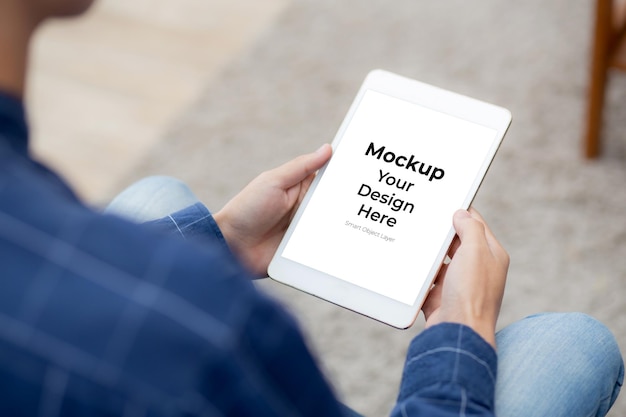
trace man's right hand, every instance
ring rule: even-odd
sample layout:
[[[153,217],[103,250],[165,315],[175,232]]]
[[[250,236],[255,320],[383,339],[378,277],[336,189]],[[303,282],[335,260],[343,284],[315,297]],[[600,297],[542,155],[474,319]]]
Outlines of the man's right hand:
[[[450,263],[442,267],[436,279],[435,284],[422,308],[425,315],[427,328],[443,322],[449,322],[465,324],[473,329],[495,348],[495,328],[503,296],[509,263],[509,255],[497,240],[483,219],[477,211],[470,209],[470,211],[460,210],[455,213],[453,222],[457,235],[449,251]]]

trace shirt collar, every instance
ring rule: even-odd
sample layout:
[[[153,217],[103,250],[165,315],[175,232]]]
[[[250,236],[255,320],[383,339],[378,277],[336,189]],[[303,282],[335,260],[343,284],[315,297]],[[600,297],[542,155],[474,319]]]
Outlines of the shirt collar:
[[[14,150],[24,154],[28,153],[28,143],[29,131],[27,121],[26,114],[22,100],[8,93],[0,91],[0,144],[7,145]]]

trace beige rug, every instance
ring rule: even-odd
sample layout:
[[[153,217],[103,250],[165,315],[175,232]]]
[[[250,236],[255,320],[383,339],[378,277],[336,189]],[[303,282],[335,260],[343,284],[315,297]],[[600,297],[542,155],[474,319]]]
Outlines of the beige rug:
[[[377,66],[510,108],[514,116],[513,125],[475,203],[509,251],[512,261],[500,326],[538,311],[583,311],[600,319],[614,331],[622,347],[626,346],[626,134],[626,76],[614,76],[604,157],[596,162],[583,162],[579,150],[584,111],[592,2],[585,0],[484,0],[476,3],[462,0],[417,1],[413,0],[296,0],[254,47],[234,61],[204,92],[203,98],[182,115],[167,137],[145,160],[128,180],[152,173],[170,174],[188,181],[210,208],[217,209],[256,174],[331,140],[366,72]],[[329,375],[346,401],[367,416],[385,416],[393,404],[407,342],[421,329],[421,322],[406,332],[395,330],[267,281],[261,286],[285,299],[298,314]],[[622,395],[611,416],[626,415],[626,394]]]

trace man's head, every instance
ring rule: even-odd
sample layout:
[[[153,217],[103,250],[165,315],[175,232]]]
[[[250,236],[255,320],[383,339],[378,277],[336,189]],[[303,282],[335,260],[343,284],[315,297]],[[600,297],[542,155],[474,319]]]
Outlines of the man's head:
[[[72,16],[80,14],[87,10],[94,0],[17,0],[25,3],[29,3],[31,10],[38,19],[44,20],[50,17],[59,17]]]
[[[37,24],[51,17],[61,17],[78,15],[87,10],[94,0],[0,0],[0,10],[6,19],[15,23],[30,24]]]
[[[0,89],[22,97],[25,88],[29,45],[32,35],[41,23],[53,17],[61,17],[78,15],[87,10],[94,0],[0,0],[0,57]]]
[[[48,13],[48,16],[71,16],[80,14],[87,10],[94,0],[30,0],[34,3],[38,3],[44,11]]]

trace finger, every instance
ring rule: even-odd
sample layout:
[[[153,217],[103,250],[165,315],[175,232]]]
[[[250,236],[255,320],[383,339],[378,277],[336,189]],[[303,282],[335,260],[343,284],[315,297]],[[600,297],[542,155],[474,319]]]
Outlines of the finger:
[[[437,309],[441,306],[441,302],[444,283],[447,270],[449,265],[447,264],[442,264],[433,282],[425,300],[421,308],[424,313],[427,319],[431,312]]]
[[[300,187],[295,187],[287,188],[287,194],[290,195],[289,200],[295,199],[295,203],[292,205],[294,208],[299,206],[302,202],[312,182],[316,175],[311,174],[302,181]],[[291,210],[287,218],[290,223],[296,213],[296,210]]]
[[[463,210],[458,210],[453,217],[453,224],[461,244],[466,240],[476,242],[482,241],[486,243],[486,227],[483,221],[478,217],[475,218],[469,211]]]
[[[472,207],[470,207],[469,212],[471,216],[475,219],[479,221],[483,224],[485,229],[485,233],[488,238],[492,240],[497,241],[497,239],[489,226],[482,216],[477,210]]]
[[[495,235],[480,213],[474,208],[470,208],[469,212],[471,216],[479,221],[483,224],[485,230],[485,234],[487,242],[492,252],[502,259],[508,259],[508,254]]]
[[[441,283],[437,282],[431,289],[428,294],[421,308],[427,321],[432,313],[441,307],[442,293],[443,287]]]
[[[301,197],[305,196],[304,195],[308,190],[315,177],[315,174],[311,174],[305,178],[300,184],[301,184]]]
[[[447,253],[448,258],[452,259],[453,257],[460,245],[460,241],[459,236],[455,235]]]
[[[324,144],[315,152],[299,156],[292,160],[270,171],[269,172],[277,183],[278,187],[282,189],[288,189],[300,183],[321,168],[330,158],[332,153],[332,149],[330,145]]]

